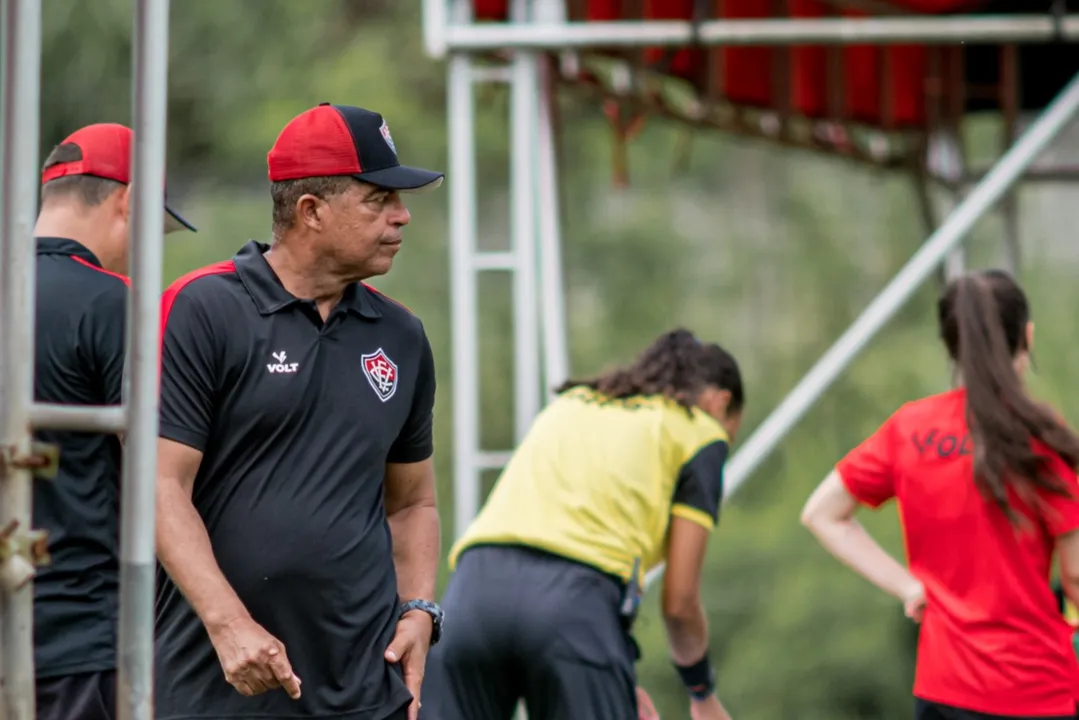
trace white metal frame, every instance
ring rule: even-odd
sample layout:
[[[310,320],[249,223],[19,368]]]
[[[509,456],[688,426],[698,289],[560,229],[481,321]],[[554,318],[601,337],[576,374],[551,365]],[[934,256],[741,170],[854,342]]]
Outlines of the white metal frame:
[[[132,291],[129,303],[129,389],[122,407],[73,407],[33,403],[34,260],[32,239],[37,202],[42,0],[0,0],[0,44],[3,53],[0,197],[0,433],[0,565],[1,719],[31,720],[35,717],[32,633],[32,584],[38,535],[31,526],[33,467],[49,454],[32,440],[31,429],[58,428],[126,433],[122,505],[119,712],[121,720],[152,719],[152,657],[158,338],[162,248],[168,19],[168,0],[135,0],[134,101]],[[568,24],[562,0],[514,0],[514,24],[472,24],[468,0],[424,0],[424,38],[430,56],[440,58],[449,53],[448,81],[455,456],[455,532],[459,534],[477,512],[480,471],[502,466],[509,453],[480,449],[477,273],[495,270],[514,274],[516,436],[519,440],[543,402],[543,388],[564,379],[568,373],[551,97],[541,90],[550,68],[542,51],[603,46],[685,45],[695,36],[687,22]],[[742,484],[853,359],[1009,187],[1079,109],[1078,77],[1026,132],[733,457],[728,470],[727,495]],[[700,26],[695,41],[708,45],[729,44],[853,43],[1042,42],[1079,39],[1079,15],[1058,19],[1033,16],[824,20],[711,21]],[[474,83],[481,79],[472,67],[472,53],[493,49],[516,49],[511,73],[512,158],[512,243],[507,253],[480,253],[477,248]]]
[[[558,223],[557,178],[553,152],[551,114],[534,110],[551,102],[530,68],[536,53],[602,47],[658,45],[735,45],[953,43],[960,41],[1032,43],[1079,40],[1079,14],[1054,18],[1042,15],[920,17],[846,19],[713,20],[700,24],[695,37],[690,23],[679,21],[567,23],[562,0],[516,0],[512,23],[473,23],[468,0],[424,0],[424,35],[427,53],[436,59],[449,55],[448,80],[451,279],[454,376],[454,533],[459,537],[478,511],[481,471],[501,467],[511,451],[484,451],[480,446],[477,272],[492,269],[512,271],[516,288],[514,302],[536,303],[528,308],[515,307],[515,415],[518,440],[537,410],[535,385],[557,383],[568,377],[567,338]],[[913,257],[731,458],[727,469],[725,498],[736,492],[875,335],[949,255],[954,270],[962,265],[961,242],[973,225],[1006,193],[1079,108],[1079,78],[1075,79],[964,198]],[[512,144],[513,250],[508,256],[481,254],[475,249],[478,230],[474,145],[473,54],[493,50],[512,50]],[[541,352],[535,346],[537,308],[543,330]],[[539,277],[539,298],[533,295],[533,272]],[[650,583],[662,575],[662,566],[650,576]]]
[[[118,715],[121,720],[151,720],[155,552],[154,523],[158,399],[157,388],[159,308],[163,252],[168,23],[169,0],[135,0],[134,43],[132,193],[131,291],[128,306],[126,398],[122,407],[83,407],[39,404],[33,401],[35,274],[33,229],[37,215],[42,0],[0,0],[0,40],[3,54],[0,201],[0,260],[0,330],[4,332],[0,348],[0,480],[3,526],[9,532],[0,539],[0,640],[3,644],[0,716],[4,720],[33,720],[35,716],[34,665],[32,630],[34,565],[43,558],[32,543],[42,536],[31,528],[33,467],[48,461],[48,450],[33,441],[31,429],[63,429],[126,433],[121,502],[121,560],[118,671]]]

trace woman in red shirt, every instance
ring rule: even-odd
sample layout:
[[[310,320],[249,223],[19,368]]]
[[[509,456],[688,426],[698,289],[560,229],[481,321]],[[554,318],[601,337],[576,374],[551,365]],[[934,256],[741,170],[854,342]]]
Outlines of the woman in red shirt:
[[[914,692],[919,720],[967,720],[1005,718],[1074,720],[1079,687],[1079,665],[1070,644],[1070,629],[1059,613],[1050,580],[1053,554],[1058,552],[1064,589],[1070,599],[1079,600],[1079,440],[1054,411],[1030,398],[1023,386],[1033,335],[1026,296],[1012,278],[1002,271],[971,272],[951,282],[937,305],[941,338],[958,371],[959,388],[904,405],[838,464],[807,501],[801,520],[831,553],[904,604],[908,616],[921,624]],[[904,534],[909,571],[883,550],[853,517],[859,503],[874,509],[896,497]]]

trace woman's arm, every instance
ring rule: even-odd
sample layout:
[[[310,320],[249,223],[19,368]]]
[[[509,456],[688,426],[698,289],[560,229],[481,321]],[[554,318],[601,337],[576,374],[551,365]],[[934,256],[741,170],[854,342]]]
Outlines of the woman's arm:
[[[708,656],[708,627],[700,596],[700,582],[710,531],[700,524],[677,516],[672,516],[669,531],[667,565],[662,592],[662,609],[672,658],[682,680],[691,694],[693,704],[691,714],[695,720],[729,720],[729,716],[714,693],[714,672]]]
[[[698,661],[705,655],[708,645],[708,628],[700,597],[700,580],[710,531],[697,523],[675,516],[670,521],[667,567],[662,588],[662,612],[665,623],[672,658],[676,665],[690,665]]]
[[[906,568],[884,550],[853,517],[858,503],[845,486],[838,472],[834,470],[817,488],[805,504],[801,517],[802,522],[828,551],[878,587],[906,603],[910,614],[910,603],[919,604],[923,591],[922,586]]]

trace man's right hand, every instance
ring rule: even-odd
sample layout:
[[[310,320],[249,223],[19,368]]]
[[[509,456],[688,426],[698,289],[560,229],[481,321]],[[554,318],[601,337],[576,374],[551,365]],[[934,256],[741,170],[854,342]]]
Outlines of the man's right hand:
[[[730,716],[723,707],[717,697],[714,693],[704,700],[691,700],[690,707],[690,715],[693,720],[731,720]]]
[[[252,696],[277,688],[284,688],[292,699],[299,699],[301,680],[292,670],[287,657],[284,645],[251,618],[234,619],[213,630],[209,634],[227,680],[237,691],[246,696]]]

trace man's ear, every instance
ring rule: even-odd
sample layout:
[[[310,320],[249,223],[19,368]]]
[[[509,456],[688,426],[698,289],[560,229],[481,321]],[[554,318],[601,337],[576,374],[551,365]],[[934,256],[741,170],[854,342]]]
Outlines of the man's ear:
[[[116,200],[119,213],[125,222],[130,222],[131,202],[132,197],[131,188],[131,184],[123,186],[118,192]]]
[[[320,230],[323,222],[323,214],[325,211],[325,203],[314,195],[308,194],[304,194],[297,201],[295,208],[295,216],[300,223],[314,230]]]

